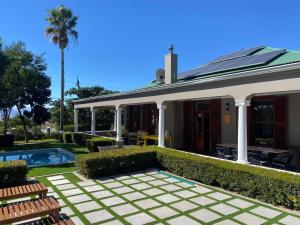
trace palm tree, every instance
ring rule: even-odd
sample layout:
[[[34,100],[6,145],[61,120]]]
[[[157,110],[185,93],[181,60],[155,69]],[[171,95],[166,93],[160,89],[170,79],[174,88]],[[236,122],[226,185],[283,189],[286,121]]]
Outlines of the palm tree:
[[[78,17],[73,15],[72,10],[62,5],[56,8],[48,10],[48,16],[46,19],[47,22],[49,22],[49,27],[46,28],[46,35],[49,37],[50,41],[59,46],[61,53],[61,88],[60,111],[60,130],[63,131],[64,117],[64,49],[68,46],[69,42],[69,37],[73,38],[75,42],[78,41],[78,33],[75,29],[76,25],[77,25]]]

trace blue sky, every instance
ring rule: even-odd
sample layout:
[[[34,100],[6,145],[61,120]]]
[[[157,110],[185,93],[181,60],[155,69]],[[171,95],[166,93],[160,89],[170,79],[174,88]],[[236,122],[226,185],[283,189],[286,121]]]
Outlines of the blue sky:
[[[44,30],[47,24],[44,19],[47,14],[47,10],[62,4],[73,9],[74,13],[80,17],[78,26],[79,38],[79,45],[71,44],[66,52],[66,89],[75,86],[77,74],[82,86],[100,85],[109,89],[123,91],[142,86],[154,79],[156,69],[164,66],[164,57],[170,43],[175,44],[175,50],[179,57],[179,72],[197,66],[223,54],[244,48],[262,45],[300,50],[300,2],[293,0],[278,1],[260,0],[243,1],[183,0],[166,0],[162,1],[154,0],[80,0],[68,0],[64,1],[52,0],[1,0],[0,35],[8,43],[19,40],[23,41],[27,44],[27,48],[37,54],[44,53],[48,67],[48,73],[52,79],[52,95],[54,99],[59,96],[60,76],[60,56],[58,47],[48,42],[44,34]]]

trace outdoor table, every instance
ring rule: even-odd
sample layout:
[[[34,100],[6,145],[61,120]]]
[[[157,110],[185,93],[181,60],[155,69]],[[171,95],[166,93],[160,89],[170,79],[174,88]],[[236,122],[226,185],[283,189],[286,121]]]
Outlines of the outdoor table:
[[[157,143],[158,141],[158,136],[156,135],[144,135],[143,140],[144,138],[144,146],[148,145],[147,144],[147,141],[150,140],[156,141],[154,142]],[[168,141],[169,142],[169,146],[171,146],[172,142],[172,137],[170,136],[165,136],[165,141]]]
[[[251,151],[261,152],[265,153],[278,154],[288,153],[290,151],[287,149],[279,149],[267,147],[252,146],[248,146],[248,150]],[[215,145],[217,146],[229,149],[237,149],[237,144],[234,144],[227,143],[223,144],[219,144]]]

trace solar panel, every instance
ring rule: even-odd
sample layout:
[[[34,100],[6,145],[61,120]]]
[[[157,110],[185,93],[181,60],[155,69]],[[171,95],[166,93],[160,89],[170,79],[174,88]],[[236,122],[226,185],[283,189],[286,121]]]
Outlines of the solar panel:
[[[246,49],[236,52],[223,56],[219,57],[216,59],[208,63],[210,64],[217,63],[219,62],[228,60],[241,57],[246,56],[253,54],[258,51],[266,47],[263,46],[258,46],[260,47],[257,47]]]
[[[237,58],[219,62],[218,63],[208,64],[198,68],[190,70],[187,71],[179,74],[179,77],[184,78],[182,77],[187,77],[203,75],[219,72],[223,72],[235,69],[239,69],[254,66],[263,65],[269,62],[273,59],[281,55],[287,51],[284,49],[282,50],[272,51],[272,52],[254,55],[251,55]]]

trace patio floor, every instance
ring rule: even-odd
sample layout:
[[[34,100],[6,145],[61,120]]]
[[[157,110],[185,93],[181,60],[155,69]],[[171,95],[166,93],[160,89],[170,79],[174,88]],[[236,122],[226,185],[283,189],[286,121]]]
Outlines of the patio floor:
[[[50,194],[58,198],[63,207],[62,212],[71,218],[77,225],[86,224],[104,224],[108,225],[131,224],[135,225],[146,224],[160,224],[183,225],[206,224],[216,224],[220,225],[229,224],[247,224],[251,225],[262,224],[280,224],[295,225],[300,224],[299,217],[275,207],[271,207],[267,205],[223,191],[207,186],[192,183],[160,171],[147,171],[145,172],[108,178],[101,180],[82,180],[73,173],[39,178],[40,181],[50,186]]]

